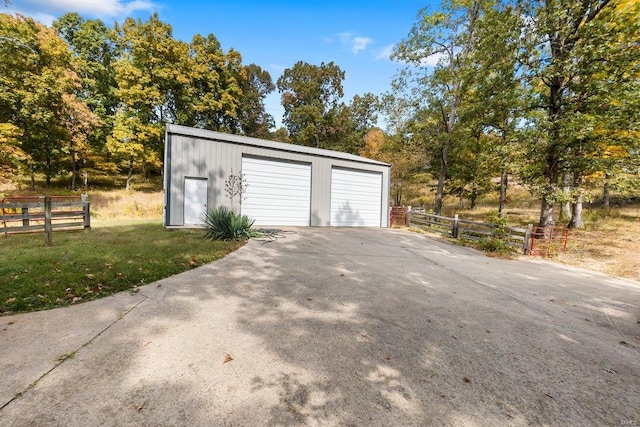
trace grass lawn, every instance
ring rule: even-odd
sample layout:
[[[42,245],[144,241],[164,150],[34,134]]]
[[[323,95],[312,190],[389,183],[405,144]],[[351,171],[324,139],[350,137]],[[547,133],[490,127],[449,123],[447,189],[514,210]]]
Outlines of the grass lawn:
[[[182,272],[215,260],[242,246],[239,242],[208,241],[203,238],[204,230],[181,230],[167,231],[158,221],[97,227],[90,230],[74,232],[54,232],[53,237],[54,246],[46,247],[42,233],[0,236],[0,314],[34,311],[72,304],[94,299],[125,290]]]

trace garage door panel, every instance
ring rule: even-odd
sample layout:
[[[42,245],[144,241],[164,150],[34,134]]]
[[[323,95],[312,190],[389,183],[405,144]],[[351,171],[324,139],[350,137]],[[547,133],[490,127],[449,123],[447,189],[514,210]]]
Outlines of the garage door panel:
[[[331,189],[331,216],[330,225],[335,226],[361,226],[380,227],[381,221],[382,174],[334,168],[332,172]]]
[[[242,213],[254,219],[256,225],[279,225],[308,226],[310,219],[311,165],[295,163],[272,159],[263,159],[244,157],[242,161],[242,171],[248,185],[243,199]]]

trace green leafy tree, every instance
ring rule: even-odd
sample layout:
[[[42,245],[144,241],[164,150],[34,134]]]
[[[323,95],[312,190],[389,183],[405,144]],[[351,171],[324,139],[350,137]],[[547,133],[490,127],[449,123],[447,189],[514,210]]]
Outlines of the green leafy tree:
[[[238,115],[242,94],[241,82],[247,78],[241,63],[242,59],[239,53],[232,49],[225,54],[221,47],[219,41],[212,33],[205,37],[198,34],[194,36],[189,46],[190,55],[187,68],[185,72],[186,83],[188,87],[181,102],[178,122],[212,130],[240,133],[240,125],[238,121]]]
[[[283,121],[288,130],[291,141],[303,145],[328,148],[337,133],[336,124],[339,117],[344,117],[339,101],[343,95],[343,89],[342,84],[345,74],[333,61],[327,64],[323,62],[318,66],[299,61],[291,69],[286,69],[277,82],[277,87],[282,96],[282,104],[285,110]]]
[[[32,188],[35,187],[35,172],[42,172],[45,176],[46,184],[50,185],[53,176],[65,171],[64,160],[70,151],[69,147],[73,144],[72,132],[80,126],[90,132],[90,128],[79,124],[86,119],[93,121],[95,117],[86,109],[86,105],[74,96],[82,85],[76,72],[71,52],[66,44],[53,29],[44,26],[29,18],[0,14],[0,55],[6,60],[0,61],[0,122],[7,144],[18,134],[22,142],[20,149],[28,155],[22,157],[29,160]]]
[[[265,103],[265,99],[267,95],[275,90],[275,86],[269,73],[265,70],[255,64],[250,64],[244,67],[245,77],[240,83],[242,94],[240,98],[238,118],[239,126],[243,134],[254,137],[265,138],[270,138],[270,129],[275,128],[275,120],[270,114],[266,112]]]
[[[30,156],[21,148],[21,130],[16,126],[9,123],[0,123],[0,181],[11,181],[14,175],[18,173],[21,165],[30,160]]]
[[[467,86],[474,76],[471,72],[472,55],[477,46],[477,29],[484,10],[490,6],[491,2],[479,0],[464,0],[448,1],[444,0],[440,11],[428,14],[426,10],[421,11],[407,38],[397,45],[392,57],[409,65],[396,80],[395,87],[414,91],[411,95],[419,109],[425,110],[425,101],[433,119],[437,117],[435,139],[439,153],[439,169],[434,212],[440,214],[442,206],[449,161],[449,153],[456,140],[455,134],[458,121],[459,111]]]
[[[523,44],[521,60],[524,66],[525,76],[537,95],[532,104],[540,107],[547,114],[539,129],[541,136],[533,147],[541,168],[540,179],[529,183],[541,194],[540,226],[555,226],[554,204],[566,197],[562,189],[562,177],[567,176],[573,179],[572,201],[576,210],[570,224],[577,227],[582,226],[581,209],[584,176],[592,171],[595,163],[591,154],[596,151],[597,141],[594,132],[599,123],[614,123],[618,126],[625,126],[620,109],[616,109],[614,100],[628,89],[637,94],[637,79],[640,5],[636,2],[608,0],[548,0],[522,3],[518,15],[524,17],[522,38]]]
[[[171,25],[162,22],[156,13],[146,21],[127,18],[121,26],[116,25],[119,46],[123,55],[115,62],[116,77],[118,84],[116,94],[121,101],[120,111],[116,115],[112,139],[119,139],[119,145],[141,144],[144,148],[144,156],[129,156],[127,160],[130,172],[133,166],[132,161],[140,161],[145,171],[149,167],[157,167],[161,164],[164,148],[164,124],[176,122],[180,112],[186,110],[183,102],[190,80],[188,69],[188,45],[173,38]],[[106,146],[112,154],[116,145],[113,141]],[[123,126],[131,126],[128,132],[124,132]]]
[[[101,124],[94,127],[89,143],[94,150],[100,153],[104,153],[107,136],[111,134],[114,116],[120,102],[116,94],[117,83],[114,63],[118,56],[114,31],[106,26],[101,20],[86,20],[77,13],[73,12],[65,14],[53,23],[53,26],[67,42],[72,50],[82,85],[77,94],[101,120]]]

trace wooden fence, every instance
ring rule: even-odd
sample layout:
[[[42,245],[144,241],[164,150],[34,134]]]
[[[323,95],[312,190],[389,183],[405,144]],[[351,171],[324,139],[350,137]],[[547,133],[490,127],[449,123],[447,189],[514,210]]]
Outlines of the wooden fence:
[[[506,245],[520,250],[525,254],[529,253],[533,228],[531,223],[527,228],[509,227],[502,228],[498,234],[496,227],[490,224],[459,219],[457,213],[453,218],[430,214],[422,213],[412,213],[410,210],[407,214],[407,225],[425,230],[439,232],[454,238],[459,238],[478,241],[484,239],[494,236],[498,237],[504,241]]]
[[[51,234],[54,229],[85,229],[90,228],[90,204],[86,196],[28,196],[5,198],[0,203],[0,219],[3,227],[0,231],[6,235],[10,233],[23,233],[44,231],[46,243],[51,244]]]

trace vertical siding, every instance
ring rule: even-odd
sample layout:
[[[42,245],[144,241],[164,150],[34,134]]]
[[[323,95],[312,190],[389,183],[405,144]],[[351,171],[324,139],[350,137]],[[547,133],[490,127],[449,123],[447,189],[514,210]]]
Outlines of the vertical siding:
[[[183,194],[185,177],[204,178],[208,179],[208,207],[230,204],[225,195],[225,181],[231,172],[239,173],[242,166],[242,155],[247,155],[295,161],[311,164],[311,226],[330,226],[331,174],[332,167],[350,168],[356,170],[382,172],[381,227],[387,227],[389,214],[389,190],[390,168],[382,165],[368,164],[301,153],[295,153],[222,141],[212,140],[173,134],[169,134],[167,138],[166,181],[165,224],[169,226],[183,226],[183,215],[184,201]]]

